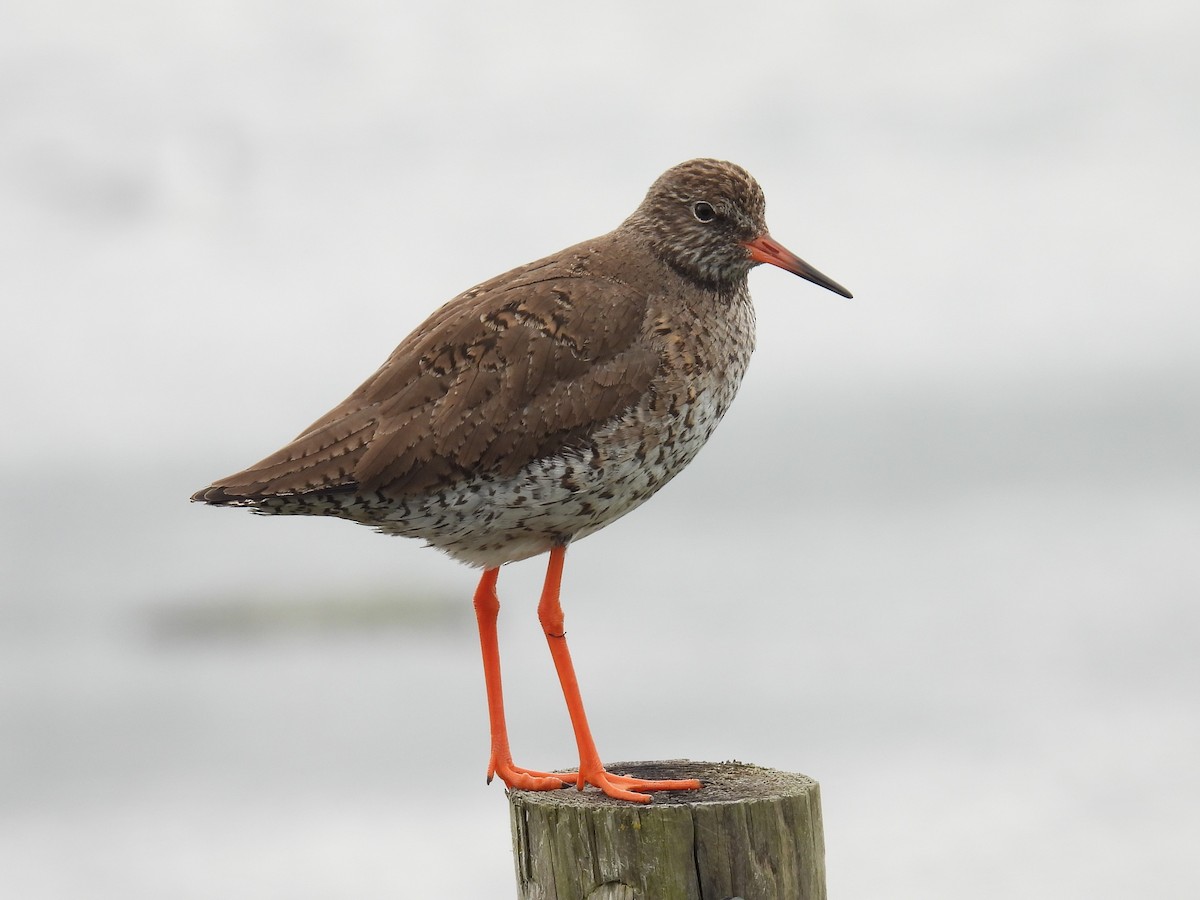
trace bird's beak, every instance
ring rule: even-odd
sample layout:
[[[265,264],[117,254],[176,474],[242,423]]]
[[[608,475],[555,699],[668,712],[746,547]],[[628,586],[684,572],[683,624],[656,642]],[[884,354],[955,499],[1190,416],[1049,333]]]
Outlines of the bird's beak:
[[[852,294],[846,289],[826,276],[775,241],[766,233],[757,238],[744,243],[755,263],[768,263],[793,273],[811,282],[847,298],[852,298]]]

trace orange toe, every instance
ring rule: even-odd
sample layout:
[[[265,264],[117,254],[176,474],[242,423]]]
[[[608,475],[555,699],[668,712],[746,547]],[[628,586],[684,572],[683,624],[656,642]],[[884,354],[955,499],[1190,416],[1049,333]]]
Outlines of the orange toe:
[[[494,776],[499,777],[506,787],[514,789],[540,791],[557,790],[568,786],[570,781],[564,780],[567,776],[527,769],[513,764],[510,759],[505,761],[493,761],[489,766],[487,782],[490,784]]]

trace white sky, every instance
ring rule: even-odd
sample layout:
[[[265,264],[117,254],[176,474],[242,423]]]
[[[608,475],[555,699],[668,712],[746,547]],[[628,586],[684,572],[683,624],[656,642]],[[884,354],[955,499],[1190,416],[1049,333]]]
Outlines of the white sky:
[[[809,392],[851,400],[885,382],[919,394],[965,384],[1005,385],[1038,404],[1063,385],[1134,381],[1195,398],[1200,314],[1190,274],[1200,202],[1198,11],[1192,4],[959,3],[790,5],[576,6],[527,3],[466,15],[436,5],[241,3],[26,4],[8,12],[0,43],[0,236],[6,248],[0,291],[12,313],[0,339],[0,376],[9,386],[8,415],[39,426],[0,452],[14,462],[75,456],[83,439],[97,458],[130,461],[170,449],[242,447],[252,456],[298,429],[354,387],[429,310],[478,280],[616,225],[662,168],[694,155],[720,155],[746,165],[766,187],[774,236],[857,294],[848,304],[773,271],[754,274],[762,339],[742,404]]]

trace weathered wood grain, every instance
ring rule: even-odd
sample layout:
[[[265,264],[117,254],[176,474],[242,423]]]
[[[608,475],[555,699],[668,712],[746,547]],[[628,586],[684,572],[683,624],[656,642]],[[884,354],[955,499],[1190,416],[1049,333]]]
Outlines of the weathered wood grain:
[[[607,767],[611,772],[655,779],[699,778],[704,785],[700,791],[657,794],[652,805],[637,805],[611,799],[596,791],[509,792],[519,899],[531,900],[825,900],[824,840],[818,784],[808,777],[735,762],[718,763],[677,761],[615,763]]]

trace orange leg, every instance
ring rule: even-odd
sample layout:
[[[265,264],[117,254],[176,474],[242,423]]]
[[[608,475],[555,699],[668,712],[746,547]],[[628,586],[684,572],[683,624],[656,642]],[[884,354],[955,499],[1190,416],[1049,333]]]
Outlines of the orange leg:
[[[575,778],[577,789],[582,790],[585,784],[594,785],[610,797],[637,802],[649,802],[651,798],[647,792],[655,791],[700,789],[701,785],[698,780],[648,780],[609,774],[603,767],[588,724],[563,628],[564,619],[559,597],[566,546],[557,546],[551,550],[546,578],[538,610],[539,620],[545,633],[566,701],[580,756],[579,768]],[[497,670],[495,682],[497,703],[499,699],[499,675]],[[491,632],[494,640],[494,616]],[[501,729],[503,733],[503,720],[501,707]],[[496,705],[490,702],[489,707],[496,710]],[[493,735],[495,735],[495,719],[493,719]],[[495,756],[495,736],[492,749]]]
[[[508,787],[529,790],[548,790],[566,787],[565,781],[558,776],[526,769],[513,764],[507,734],[502,691],[498,641],[496,629],[499,607],[496,585],[499,569],[494,568],[485,570],[475,593],[474,601],[480,637],[490,724],[491,746],[487,778],[489,784],[497,774]]]

